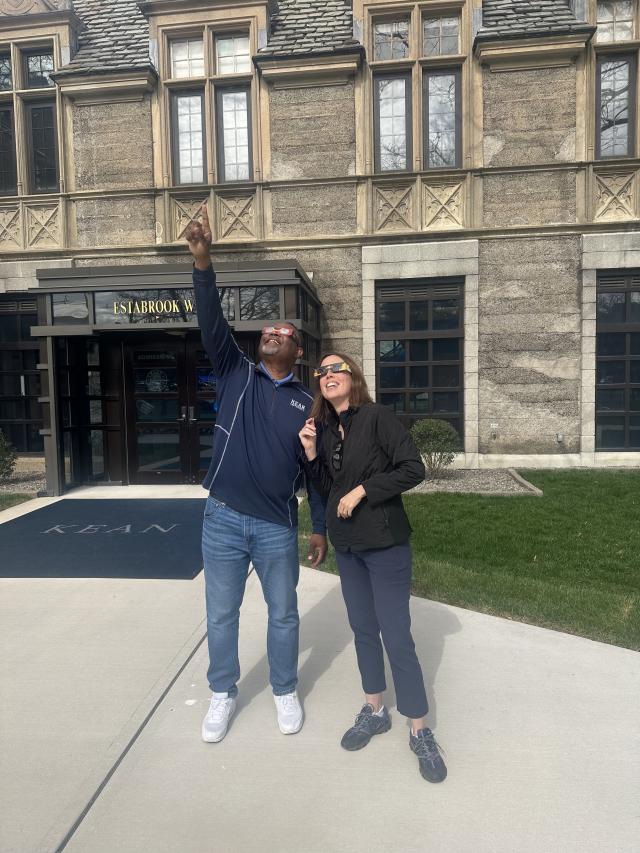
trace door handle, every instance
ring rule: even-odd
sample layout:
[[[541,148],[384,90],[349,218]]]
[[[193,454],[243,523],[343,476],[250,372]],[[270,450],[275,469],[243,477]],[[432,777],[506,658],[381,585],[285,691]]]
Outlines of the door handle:
[[[192,423],[196,422],[198,420],[195,416],[195,408],[192,404],[189,407],[189,422]]]
[[[179,422],[185,422],[187,418],[187,409],[186,405],[181,407],[181,412],[180,417],[176,419],[178,423]]]

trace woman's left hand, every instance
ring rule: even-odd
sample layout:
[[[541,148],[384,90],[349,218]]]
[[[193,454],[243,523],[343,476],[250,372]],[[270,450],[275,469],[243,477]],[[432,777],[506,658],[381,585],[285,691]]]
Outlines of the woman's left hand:
[[[342,497],[338,505],[337,512],[338,517],[343,518],[350,518],[354,510],[361,501],[366,497],[366,492],[361,484]]]

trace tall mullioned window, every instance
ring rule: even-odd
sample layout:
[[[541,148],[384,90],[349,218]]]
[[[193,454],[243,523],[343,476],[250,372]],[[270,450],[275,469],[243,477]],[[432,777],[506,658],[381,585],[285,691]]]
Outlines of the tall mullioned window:
[[[597,157],[601,159],[616,157],[633,156],[635,151],[636,89],[636,57],[632,55],[612,55],[610,56],[599,56],[597,64],[597,93],[596,140]]]
[[[420,161],[423,169],[459,168],[462,162],[462,47],[461,11],[438,14],[420,7],[408,8],[395,18],[373,19],[371,27],[370,63],[371,68],[374,124],[374,163],[376,172],[394,172],[412,170]],[[421,138],[414,138],[416,125],[420,127]]]
[[[596,450],[640,450],[640,272],[626,274],[602,276],[598,283],[597,305],[596,398]]]
[[[385,282],[378,286],[376,294],[376,376],[377,402],[387,406],[408,425],[417,419],[429,417],[447,420],[462,436],[463,422],[463,346],[462,280],[452,280],[408,283]]]
[[[172,180],[174,185],[207,184],[212,173],[216,182],[250,181],[253,176],[251,132],[251,90],[253,77],[249,34],[245,33],[206,33],[169,41],[166,86],[169,92],[171,135]]]
[[[596,59],[595,130],[596,159],[606,159],[637,156],[636,128],[637,108],[638,45],[634,40],[640,36],[638,29],[638,0],[598,0],[596,7],[596,20],[597,28],[595,42]]]
[[[57,192],[59,188],[59,162],[56,100],[54,92],[55,85],[51,75],[55,69],[53,49],[49,48],[28,49],[21,46],[12,53],[8,50],[0,54],[0,196],[15,196],[20,186],[22,194]],[[19,150],[24,152],[22,160],[18,161],[17,154]]]
[[[31,337],[31,327],[37,324],[36,300],[5,296],[0,299],[0,429],[19,452],[40,452],[44,446],[40,432],[42,425],[42,413],[38,398],[41,394],[40,373],[37,366],[39,361],[39,346],[37,341]]]

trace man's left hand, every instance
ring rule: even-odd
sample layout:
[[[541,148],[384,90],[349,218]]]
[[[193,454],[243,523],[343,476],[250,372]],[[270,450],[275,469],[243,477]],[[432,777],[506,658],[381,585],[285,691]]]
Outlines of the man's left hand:
[[[309,545],[309,553],[307,559],[311,561],[311,568],[317,568],[326,559],[327,551],[327,537],[321,534],[314,533],[310,536]]]

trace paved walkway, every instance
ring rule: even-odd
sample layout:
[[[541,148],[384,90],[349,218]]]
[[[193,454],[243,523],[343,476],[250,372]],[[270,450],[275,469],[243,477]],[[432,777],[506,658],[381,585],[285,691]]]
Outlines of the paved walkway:
[[[3,649],[0,741],[2,752],[0,852],[47,853],[63,848],[74,853],[360,853],[637,853],[640,834],[640,780],[637,702],[640,691],[640,655],[634,652],[418,599],[412,601],[415,641],[427,675],[432,707],[430,722],[446,751],[450,777],[439,787],[423,782],[407,745],[408,731],[388,692],[394,724],[392,730],[355,755],[339,749],[339,738],[361,703],[354,652],[336,577],[304,568],[300,585],[301,623],[300,686],[308,720],[298,736],[283,737],[276,728],[274,705],[268,688],[264,642],[266,613],[258,582],[251,575],[241,618],[242,677],[238,710],[226,739],[218,745],[200,742],[200,723],[208,704],[202,576],[193,581],[52,580],[0,580],[0,640]],[[27,507],[22,506],[0,515],[0,522]]]

